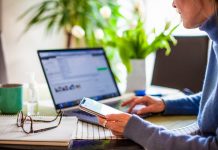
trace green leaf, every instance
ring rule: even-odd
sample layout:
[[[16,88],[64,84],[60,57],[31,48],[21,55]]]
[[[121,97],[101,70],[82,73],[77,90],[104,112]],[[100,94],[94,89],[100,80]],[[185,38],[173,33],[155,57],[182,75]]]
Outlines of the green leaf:
[[[116,41],[117,46],[119,50],[121,59],[126,68],[129,73],[131,72],[132,67],[130,63],[130,60],[134,58],[137,59],[143,59],[147,57],[151,53],[161,49],[165,50],[165,55],[169,55],[171,51],[171,48],[169,43],[171,42],[176,45],[176,39],[172,36],[172,32],[178,27],[176,26],[171,29],[171,24],[170,22],[166,22],[163,32],[162,32],[155,37],[153,41],[149,44],[148,40],[148,36],[149,36],[146,32],[144,28],[144,23],[143,21],[139,19],[137,23],[137,27],[129,29],[124,32],[122,37],[118,38],[120,39]],[[153,36],[156,32],[153,28],[152,32]],[[169,32],[166,35],[165,32]]]

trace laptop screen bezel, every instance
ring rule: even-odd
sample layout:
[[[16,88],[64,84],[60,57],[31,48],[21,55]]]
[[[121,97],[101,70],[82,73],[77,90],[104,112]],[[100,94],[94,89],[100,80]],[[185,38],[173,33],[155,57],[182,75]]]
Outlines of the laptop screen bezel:
[[[75,103],[70,106],[64,106],[60,108],[59,104],[56,104],[54,96],[52,92],[51,86],[50,86],[47,75],[46,74],[45,69],[43,65],[41,56],[40,55],[41,53],[52,52],[70,52],[87,51],[102,51],[107,64],[113,81],[113,85],[114,84],[118,95],[116,96],[120,96],[121,95],[116,82],[115,79],[114,75],[113,73],[109,62],[104,49],[100,47],[98,48],[77,48],[73,49],[75,48],[67,49],[53,49],[41,50],[37,50],[38,57],[40,61],[40,62],[43,72],[45,78],[49,89],[49,91],[51,95],[52,100],[56,109],[56,110],[69,108],[72,107],[78,106],[78,102],[77,104]],[[97,101],[101,101],[105,99],[100,99]],[[110,96],[112,97],[108,97],[108,98],[112,98],[115,96]]]

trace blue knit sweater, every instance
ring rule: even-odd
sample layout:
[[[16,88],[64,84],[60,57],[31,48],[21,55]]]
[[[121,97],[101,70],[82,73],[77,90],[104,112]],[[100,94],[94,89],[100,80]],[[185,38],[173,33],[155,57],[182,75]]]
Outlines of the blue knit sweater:
[[[125,137],[131,139],[149,150],[213,150],[218,150],[218,25],[215,14],[206,21],[206,22],[201,25],[200,29],[206,32],[209,36],[212,41],[212,45],[210,51],[206,73],[203,87],[202,92],[196,94],[191,96],[180,99],[175,100],[165,99],[166,107],[164,114],[198,114],[198,122],[200,129],[200,135],[184,135],[178,136],[168,130],[150,123],[141,119],[135,115],[132,116],[125,127],[124,134]]]

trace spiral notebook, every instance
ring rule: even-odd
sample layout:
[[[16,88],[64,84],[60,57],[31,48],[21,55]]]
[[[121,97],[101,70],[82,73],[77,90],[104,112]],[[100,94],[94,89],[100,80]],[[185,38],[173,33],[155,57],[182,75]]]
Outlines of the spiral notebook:
[[[24,133],[21,127],[17,127],[16,123],[17,119],[16,116],[0,116],[0,144],[11,144],[20,145],[18,144],[27,145],[39,145],[60,146],[67,146],[69,143],[71,139],[75,139],[77,124],[78,119],[75,117],[63,117],[61,122],[59,126],[56,128],[43,132],[28,134]],[[46,123],[42,123],[34,122],[33,127],[34,130],[40,129],[57,125],[58,121],[54,121],[56,122]],[[50,120],[54,118],[54,117],[45,116],[39,117],[41,116],[37,116],[36,119]]]

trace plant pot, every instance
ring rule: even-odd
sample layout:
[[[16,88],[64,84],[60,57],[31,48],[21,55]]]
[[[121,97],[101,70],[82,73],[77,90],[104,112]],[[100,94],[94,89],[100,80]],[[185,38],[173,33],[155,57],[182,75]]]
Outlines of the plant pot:
[[[126,92],[134,92],[136,90],[145,90],[146,88],[146,60],[144,59],[132,59],[131,61],[132,67],[132,71],[129,75],[128,73],[127,80],[127,85]]]
[[[119,80],[119,82],[117,82],[118,88],[121,94],[124,94],[126,92],[127,80],[126,82],[127,76],[127,71],[124,65],[120,62],[121,63],[117,63],[116,65],[116,69],[115,67],[116,71],[116,74]]]

